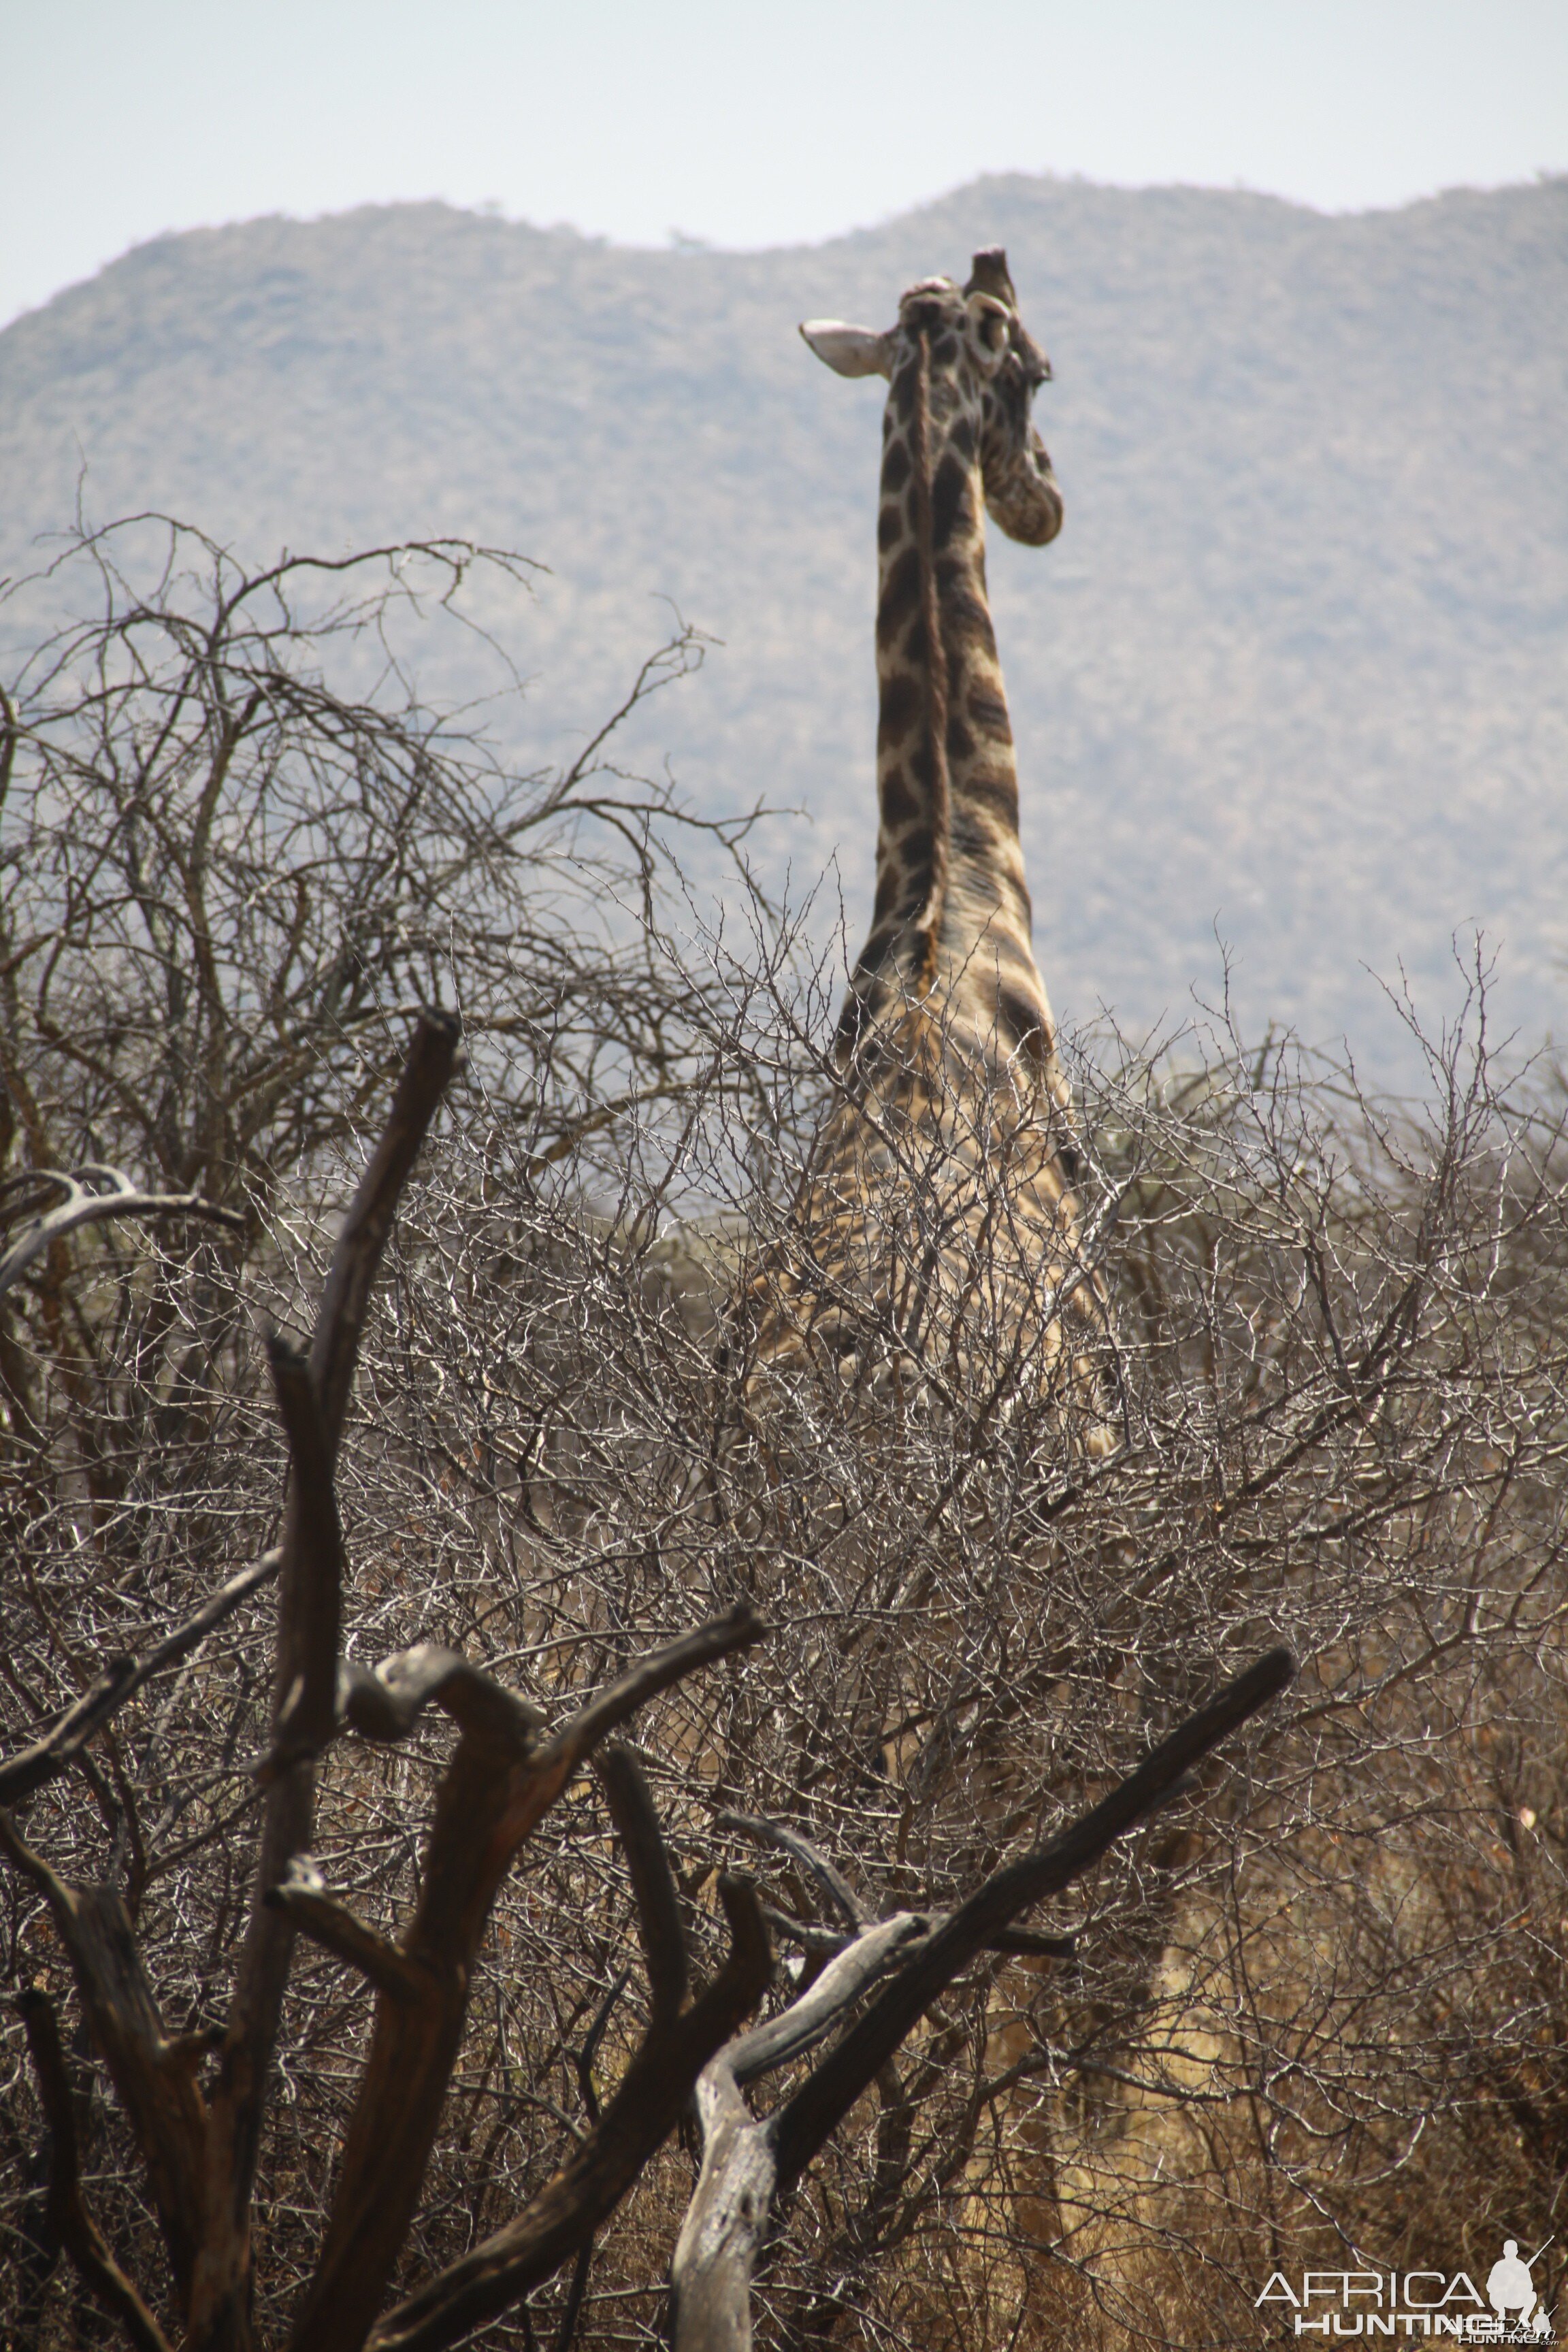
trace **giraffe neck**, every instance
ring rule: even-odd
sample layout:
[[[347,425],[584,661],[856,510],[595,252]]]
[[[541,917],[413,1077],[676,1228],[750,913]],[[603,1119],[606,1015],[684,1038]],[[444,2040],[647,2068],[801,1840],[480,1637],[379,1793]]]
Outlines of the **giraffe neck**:
[[[1030,945],[1031,910],[1018,833],[1018,791],[1012,733],[986,593],[981,466],[981,391],[948,359],[953,338],[918,325],[902,338],[886,412],[879,526],[879,591],[876,641],[879,688],[878,889],[871,931],[860,956],[840,1036],[846,1046],[913,997],[922,998],[959,1042],[1011,1058],[1019,1047],[1040,1066],[1052,1063],[1054,1039],[1048,1003]]]

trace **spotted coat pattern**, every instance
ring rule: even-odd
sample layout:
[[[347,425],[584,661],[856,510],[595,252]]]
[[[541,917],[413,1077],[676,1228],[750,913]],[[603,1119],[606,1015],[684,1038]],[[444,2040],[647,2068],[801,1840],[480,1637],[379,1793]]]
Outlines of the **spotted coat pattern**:
[[[1110,1450],[1099,1373],[1082,1352],[1108,1331],[1104,1286],[1080,1264],[1075,1129],[1048,999],[1033,951],[1013,737],[986,592],[984,511],[1016,541],[1044,546],[1061,528],[1062,501],[1030,408],[1049,363],[1023,327],[1003,253],[977,254],[968,285],[923,279],[903,296],[896,326],[884,336],[821,323],[802,331],[839,373],[887,375],[879,518],[877,890],[871,927],[852,974],[835,1041],[841,1091],[816,1139],[786,1232],[755,1272],[742,1302],[758,1367],[811,1363],[846,1377],[909,1380],[973,1408],[978,1383],[1000,1392],[1035,1382],[1061,1395],[1091,1453]]]

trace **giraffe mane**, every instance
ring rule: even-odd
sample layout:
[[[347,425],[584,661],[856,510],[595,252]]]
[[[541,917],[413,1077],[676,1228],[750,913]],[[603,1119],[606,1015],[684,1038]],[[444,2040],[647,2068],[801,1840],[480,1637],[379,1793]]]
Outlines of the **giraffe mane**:
[[[930,418],[930,334],[923,323],[917,327],[917,370],[910,438],[913,476],[911,486],[920,569],[922,625],[926,641],[924,664],[926,718],[930,761],[928,896],[916,927],[923,935],[917,975],[917,990],[923,996],[934,982],[950,865],[951,782],[948,758],[949,676],[937,584],[933,527]]]

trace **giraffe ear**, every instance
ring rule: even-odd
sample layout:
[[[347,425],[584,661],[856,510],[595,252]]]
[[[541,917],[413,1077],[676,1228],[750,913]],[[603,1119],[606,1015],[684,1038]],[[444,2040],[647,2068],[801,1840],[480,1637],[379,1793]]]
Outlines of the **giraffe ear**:
[[[830,320],[819,320],[803,322],[799,331],[816,354],[843,377],[880,375],[890,380],[892,359],[892,335]]]

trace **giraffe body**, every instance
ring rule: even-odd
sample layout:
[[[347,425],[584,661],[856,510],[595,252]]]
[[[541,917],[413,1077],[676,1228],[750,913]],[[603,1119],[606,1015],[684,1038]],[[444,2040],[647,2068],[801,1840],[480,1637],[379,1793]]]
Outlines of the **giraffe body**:
[[[801,331],[839,373],[887,377],[879,518],[877,887],[871,927],[855,967],[835,1040],[841,1091],[816,1139],[786,1234],[758,1269],[745,1297],[758,1365],[897,1377],[973,1407],[978,1389],[1014,1393],[1033,1383],[1084,1403],[1094,1385],[1079,1346],[1107,1325],[1103,1288],[1079,1264],[1073,1120],[1047,992],[1033,953],[1013,739],[985,587],[984,510],[1015,539],[1043,546],[1060,530],[1062,501],[1029,410],[1049,364],[1022,326],[1003,254],[978,254],[968,286],[931,278],[910,288],[888,334],[815,321]],[[1089,1451],[1107,1452],[1112,1441],[1098,1408],[1077,1412]]]

